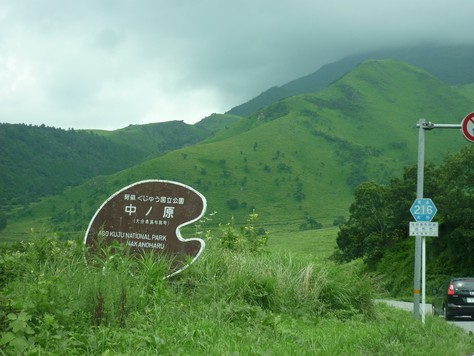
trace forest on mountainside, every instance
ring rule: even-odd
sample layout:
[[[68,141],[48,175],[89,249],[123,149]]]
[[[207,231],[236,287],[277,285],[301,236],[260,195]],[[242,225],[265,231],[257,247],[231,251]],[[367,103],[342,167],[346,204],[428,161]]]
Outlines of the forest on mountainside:
[[[65,130],[43,125],[39,126],[19,124],[0,124],[0,206],[25,205],[44,197],[61,193],[67,186],[75,186],[90,178],[100,175],[108,175],[137,164],[148,158],[161,155],[167,152],[198,143],[240,117],[213,114],[194,126],[180,121],[161,122],[142,125],[130,125],[124,128],[111,131],[99,130]]]
[[[88,131],[66,130],[50,127],[44,125],[38,126],[19,124],[0,124],[0,206],[7,206],[19,205],[38,200],[42,197],[60,193],[67,187],[77,185],[91,177],[110,174],[140,162],[145,156],[143,152],[123,144],[115,143],[108,139]]]

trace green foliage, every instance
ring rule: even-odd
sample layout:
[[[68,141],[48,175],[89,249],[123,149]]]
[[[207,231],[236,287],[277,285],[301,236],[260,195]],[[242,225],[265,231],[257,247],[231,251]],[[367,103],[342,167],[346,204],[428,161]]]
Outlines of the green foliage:
[[[333,226],[339,226],[345,223],[346,223],[346,221],[345,217],[341,215],[341,216],[336,217],[336,218],[333,222]]]
[[[366,167],[356,166],[354,166],[351,171],[347,178],[347,184],[354,188],[363,183],[367,181],[368,179],[367,174],[366,176],[367,169]]]
[[[59,193],[68,186],[77,185],[94,176],[109,174],[133,165],[142,160],[146,156],[136,147],[129,147],[119,143],[114,143],[103,137],[85,131],[65,130],[43,126],[32,126],[12,124],[0,124],[0,189],[0,205],[23,204],[38,200],[42,197]]]
[[[445,353],[466,354],[473,349],[472,339],[440,320],[428,317],[424,328],[408,314],[373,304],[373,286],[358,264],[339,265],[284,253],[258,254],[248,251],[234,251],[222,247],[215,238],[211,238],[204,254],[188,269],[171,279],[163,279],[163,260],[151,255],[141,259],[130,259],[123,255],[108,256],[100,265],[85,264],[82,246],[70,241],[59,241],[41,236],[28,243],[2,247],[1,253],[2,273],[9,270],[9,276],[0,287],[0,346],[4,354],[63,354],[65,349],[71,355],[96,354],[238,354],[293,354],[296,346],[308,354],[404,354],[414,349],[424,354]]]
[[[416,196],[416,169],[412,167],[406,169],[403,179],[395,179],[387,186],[374,183],[366,183],[358,186],[355,192],[355,201],[350,208],[350,219],[341,226],[337,239],[339,250],[334,256],[345,262],[362,257],[370,269],[382,272],[386,275],[388,289],[397,295],[409,292],[410,278],[404,278],[412,267],[413,255],[406,251],[407,241],[414,240],[408,234],[408,222],[412,220],[409,210]],[[474,213],[474,193],[472,185],[474,178],[474,148],[469,146],[455,154],[448,154],[440,166],[427,165],[425,169],[425,196],[432,198],[439,210],[434,220],[439,222],[440,237],[428,239],[428,266],[431,276],[433,288],[437,287],[447,275],[470,275],[474,265],[474,221],[472,217]],[[394,260],[398,267],[393,268]],[[407,273],[400,273],[403,268]]]
[[[297,180],[296,184],[297,186],[296,191],[293,195],[294,199],[299,202],[300,202],[305,199],[306,196],[304,192],[303,191],[303,184],[301,181]]]
[[[301,224],[300,223],[299,230],[319,229],[320,229],[324,226],[322,224],[317,221],[314,217],[310,216],[307,214],[305,214],[305,222]]]
[[[254,224],[258,218],[258,214],[253,211],[248,217],[246,225],[239,228],[236,228],[233,216],[229,223],[220,225],[221,235],[220,237],[221,245],[226,248],[235,251],[263,252],[266,247],[268,242],[268,234],[263,230],[257,228]]]
[[[359,275],[359,268],[355,265],[336,266],[330,263],[318,264],[287,254],[256,254],[251,251],[241,251],[237,252],[227,249],[217,251],[219,258],[214,254],[207,255],[201,262],[202,268],[192,270],[186,279],[191,278],[198,284],[210,279],[214,281],[206,290],[201,290],[197,296],[208,302],[219,300],[228,300],[239,305],[247,305],[275,313],[288,313],[294,315],[304,315],[308,317],[333,316],[343,319],[356,315],[364,314],[369,318],[373,316],[373,305],[371,299],[372,288],[370,282],[366,278]]]
[[[349,210],[351,215],[348,222],[341,226],[337,239],[337,243],[342,254],[342,259],[347,261],[362,257],[371,267],[380,259],[384,248],[392,242],[398,236],[393,236],[395,228],[394,223],[390,219],[392,215],[390,210],[384,206],[388,203],[388,195],[386,187],[373,183],[365,183],[358,186],[355,192],[355,201],[351,206]]]
[[[0,212],[0,230],[4,229],[7,225],[7,219],[5,215]]]
[[[237,210],[240,206],[238,199],[233,198],[228,200],[227,201],[227,206],[228,206],[230,210]]]
[[[413,292],[414,266],[414,259],[415,239],[413,238],[402,240],[386,249],[383,256],[377,266],[377,273],[384,277],[380,279],[380,287],[391,295],[396,296],[405,297],[412,296]],[[427,276],[427,295],[429,295],[431,290],[439,287],[440,283],[432,282],[438,278],[430,270]]]
[[[472,145],[464,149],[457,154],[449,154],[436,172],[436,190],[433,200],[438,208],[437,219],[440,223],[440,237],[431,241],[436,258],[443,262],[444,269],[435,269],[441,274],[459,274],[470,275],[474,267],[474,186],[474,149]],[[439,266],[439,262],[434,261],[433,265]]]
[[[6,332],[2,333],[2,336],[0,340],[0,345],[5,348],[13,351],[18,354],[22,353],[28,348],[33,345],[34,341],[33,334],[34,336],[35,332],[30,325],[31,317],[30,315],[23,311],[19,313],[10,313],[6,315],[6,319],[8,324],[6,328]]]

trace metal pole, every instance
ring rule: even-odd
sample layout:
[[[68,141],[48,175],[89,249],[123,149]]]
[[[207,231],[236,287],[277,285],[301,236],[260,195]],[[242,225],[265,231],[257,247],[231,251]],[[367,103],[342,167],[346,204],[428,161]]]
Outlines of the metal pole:
[[[421,311],[422,318],[422,322],[424,325],[425,321],[425,315],[426,311],[425,308],[426,302],[425,304],[426,290],[426,237],[422,235],[422,290],[422,308],[421,306],[422,312]]]
[[[461,129],[463,125],[459,124],[437,124],[430,122],[426,122],[424,120],[422,124],[420,119],[420,121],[417,125],[417,127],[423,127],[426,131],[426,129],[429,130],[436,128],[440,128],[457,129]]]
[[[419,318],[420,310],[420,280],[421,258],[421,244],[422,246],[421,236],[416,236],[415,243],[415,253],[414,276],[414,288],[413,292],[414,298],[414,308],[413,312],[415,320]],[[426,119],[420,119],[419,122],[418,158],[417,185],[417,199],[423,198],[424,166],[424,140],[425,142],[424,132]]]
[[[414,287],[414,311],[413,311],[415,319],[419,319],[420,309],[420,268],[421,270],[422,314],[422,322],[425,323],[425,315],[426,279],[426,237],[416,236],[415,245]],[[424,119],[420,119],[417,125],[419,129],[418,156],[417,187],[417,199],[423,199],[424,181],[424,162],[425,140],[424,130],[431,130],[435,128],[456,129],[462,128],[462,124],[435,124]]]

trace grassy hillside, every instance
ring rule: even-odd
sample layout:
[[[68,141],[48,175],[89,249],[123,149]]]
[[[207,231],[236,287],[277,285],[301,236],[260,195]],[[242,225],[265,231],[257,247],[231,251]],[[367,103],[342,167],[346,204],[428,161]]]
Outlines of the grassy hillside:
[[[174,150],[191,145],[196,144],[220,129],[225,123],[224,119],[220,120],[214,120],[214,125],[208,125],[204,122],[199,125],[193,125],[187,124],[182,121],[173,121],[147,124],[145,125],[131,125],[122,129],[111,131],[96,131],[97,133],[107,137],[112,141],[117,143],[124,144],[139,150],[149,157],[159,155]]]
[[[460,93],[464,95],[468,98],[474,98],[474,83],[470,84],[469,84],[461,86],[458,89]]]
[[[241,117],[236,115],[226,114],[220,114],[214,113],[207,117],[206,117],[194,125],[195,126],[203,129],[209,132],[211,136],[229,127],[236,122],[240,121]]]
[[[180,148],[186,145],[194,144],[200,141],[208,135],[206,131],[187,124],[181,121],[168,121],[170,122],[155,123],[143,125],[131,125],[122,129],[109,132],[101,132],[113,141],[128,145],[140,149],[150,156],[160,154],[172,150]]]
[[[131,125],[125,128],[112,131],[98,130],[64,130],[51,127],[26,125],[0,124],[0,204],[5,211],[10,205],[27,204],[42,197],[60,193],[65,187],[77,185],[94,176],[110,174],[131,166],[148,157],[156,156],[177,149],[195,144],[223,129],[232,123],[239,120],[239,116],[213,114],[195,125],[190,125],[180,121],[174,121],[141,125]]]
[[[316,221],[326,227],[345,214],[352,200],[352,190],[358,184],[367,180],[386,182],[401,172],[403,166],[416,164],[418,137],[416,123],[421,116],[436,123],[458,123],[474,106],[474,101],[419,69],[394,60],[365,62],[321,92],[292,97],[268,106],[259,114],[240,120],[210,140],[188,147],[173,151],[107,177],[94,178],[84,185],[67,190],[63,195],[44,201],[17,215],[3,232],[9,236],[33,226],[54,226],[64,232],[84,230],[94,212],[107,197],[124,186],[143,179],[161,179],[176,180],[194,187],[208,198],[208,212],[217,211],[212,223],[229,221],[232,216],[243,223],[249,211],[256,209],[263,225],[297,230],[305,222]],[[440,160],[448,151],[455,151],[468,144],[457,130],[434,130],[426,136],[426,160]]]

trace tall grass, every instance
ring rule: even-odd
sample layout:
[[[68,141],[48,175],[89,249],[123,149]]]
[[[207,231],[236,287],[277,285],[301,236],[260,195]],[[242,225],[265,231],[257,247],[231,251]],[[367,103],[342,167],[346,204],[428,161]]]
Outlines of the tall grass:
[[[410,354],[410,350],[420,354],[465,354],[474,349],[471,338],[451,328],[440,320],[428,318],[427,327],[423,328],[409,316],[371,303],[372,289],[370,280],[360,273],[358,264],[339,266],[326,261],[280,253],[223,248],[218,240],[211,240],[201,258],[183,272],[170,279],[162,279],[167,273],[167,261],[151,256],[138,258],[116,255],[91,263],[85,263],[82,245],[71,241],[61,242],[51,238],[42,237],[1,249],[0,260],[0,346],[2,354],[64,354],[78,355],[91,354],[177,354],[181,355],[234,354],[279,354],[283,355],[320,354]]]

